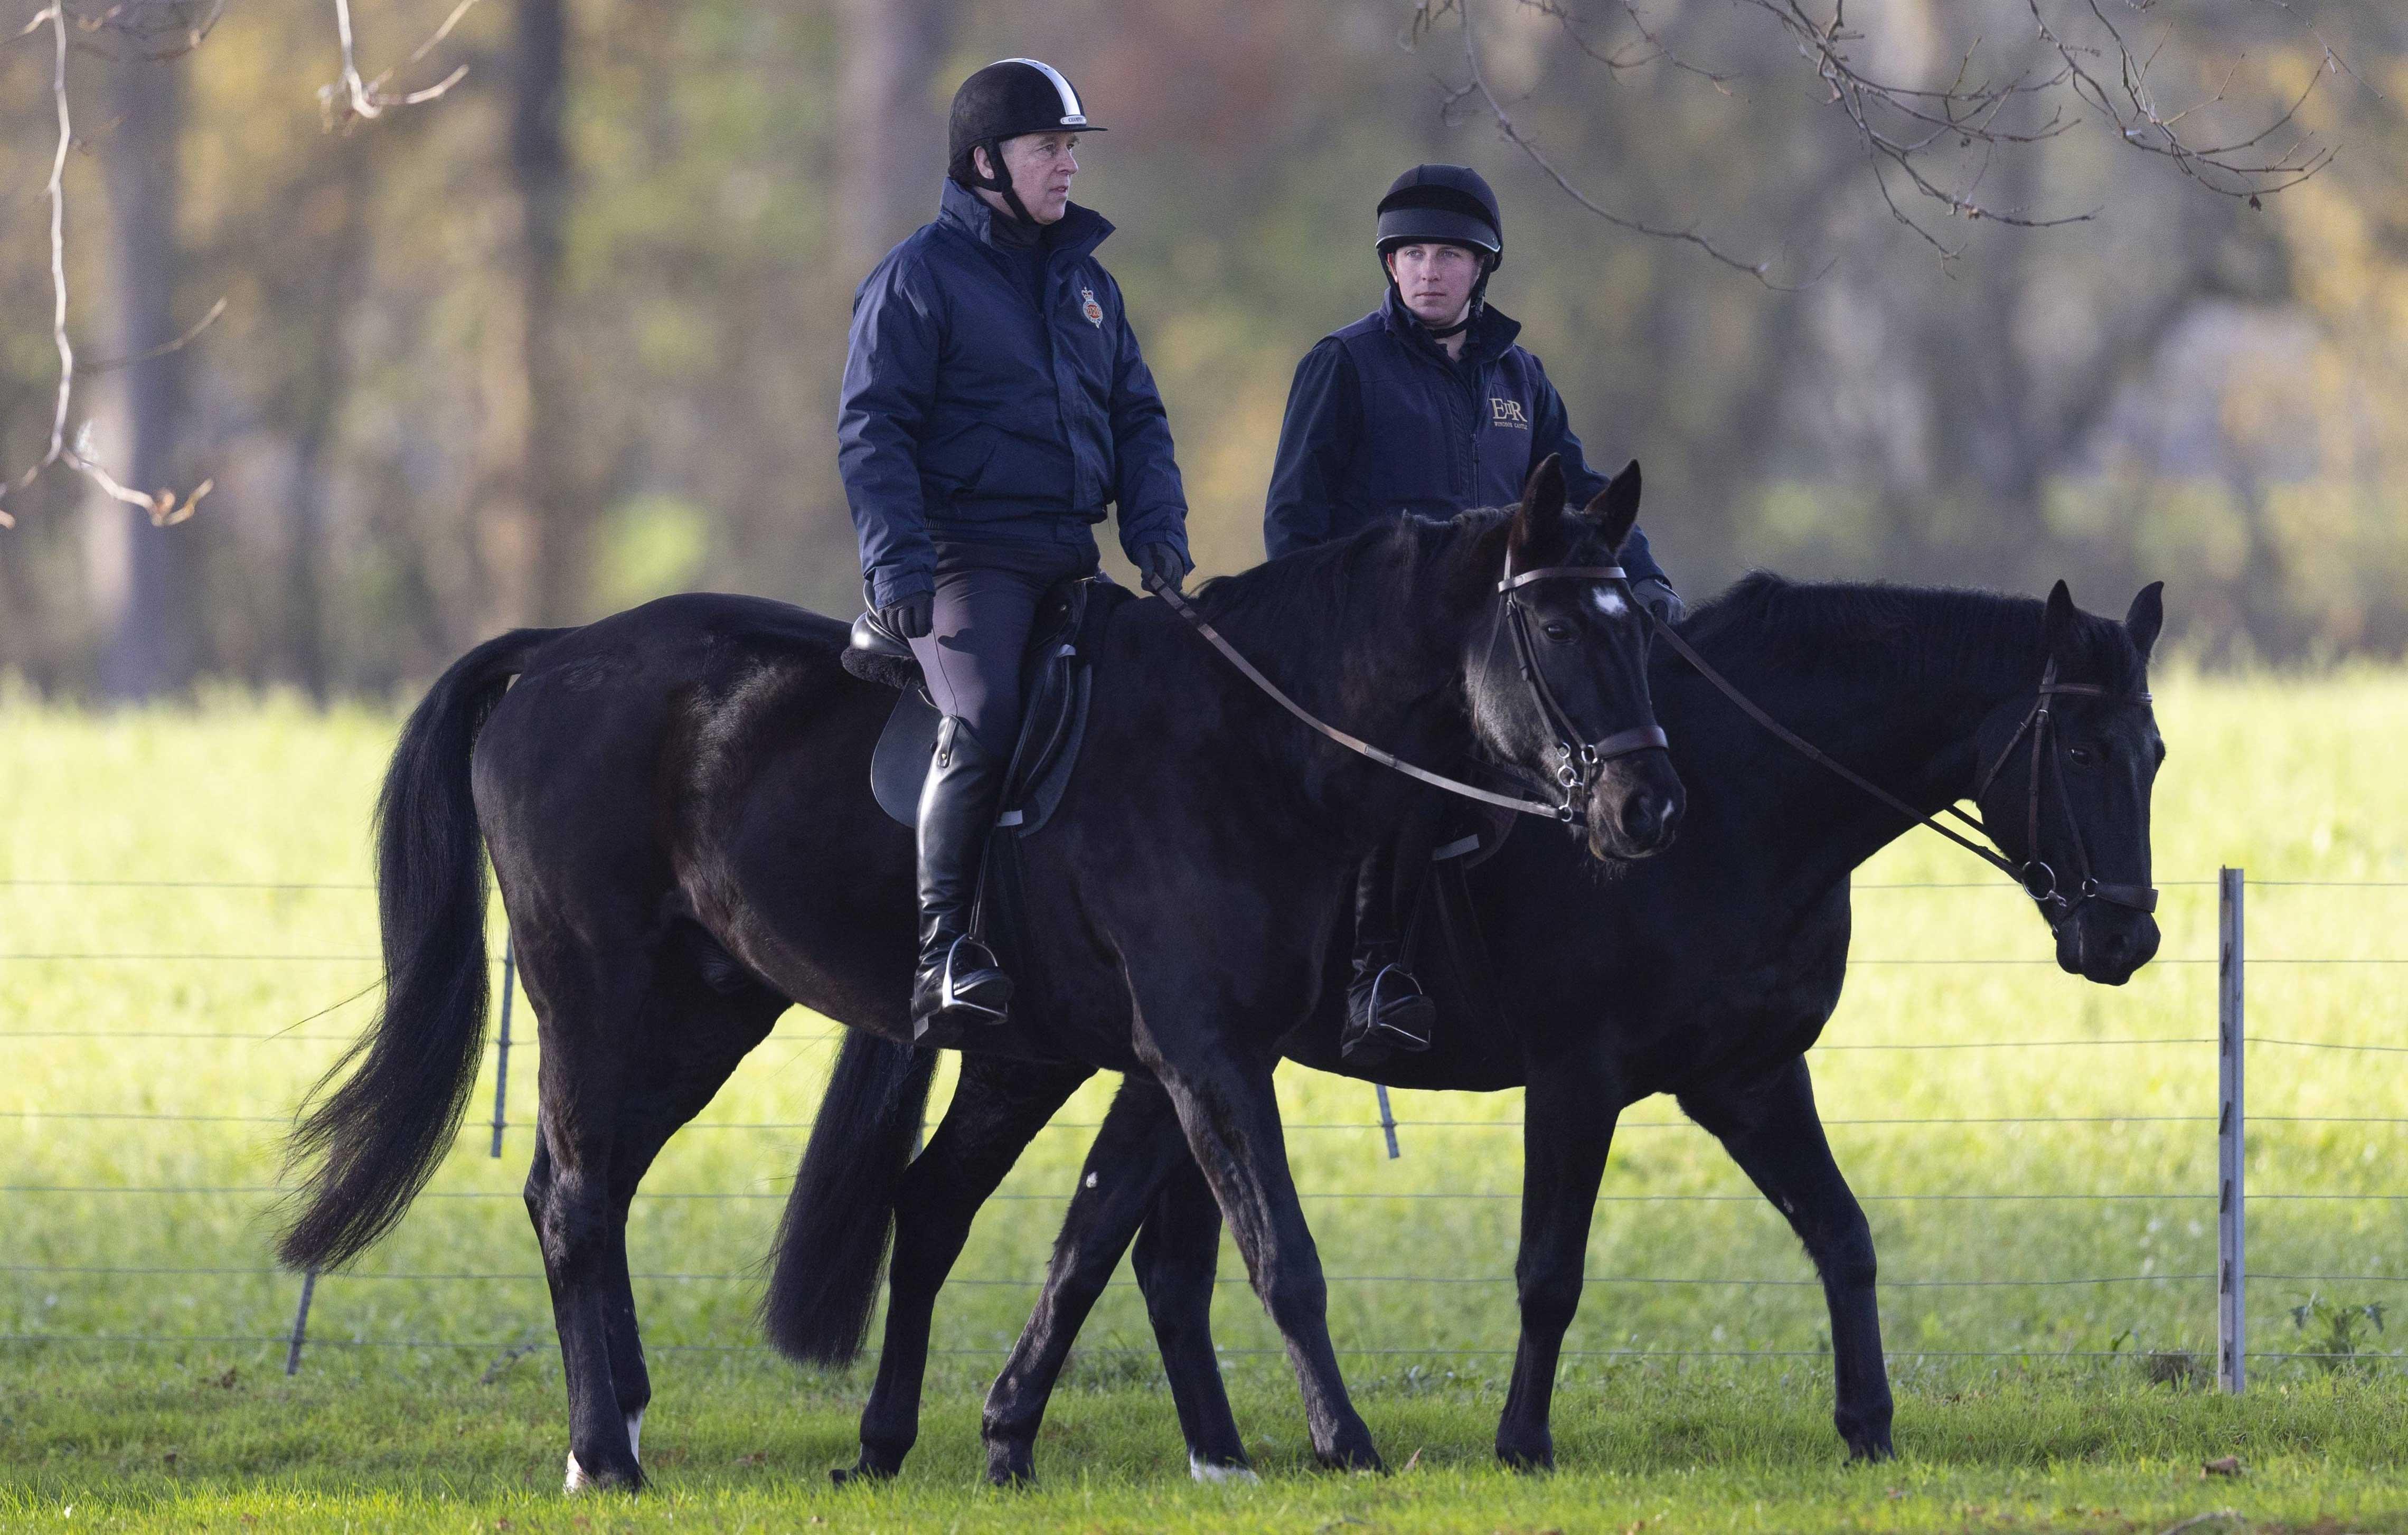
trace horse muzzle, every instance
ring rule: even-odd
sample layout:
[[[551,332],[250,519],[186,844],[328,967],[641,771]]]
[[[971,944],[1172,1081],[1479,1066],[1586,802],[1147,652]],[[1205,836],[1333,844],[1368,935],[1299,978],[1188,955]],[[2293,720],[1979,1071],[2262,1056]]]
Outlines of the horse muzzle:
[[[1586,805],[1588,852],[1601,861],[1633,861],[1659,854],[1673,844],[1685,811],[1685,791],[1665,750],[1652,749],[1614,759],[1601,773]]]
[[[2060,925],[2056,933],[2057,962],[2062,969],[2099,984],[2122,985],[2157,953],[2161,934],[2153,915],[2096,900],[2080,906]]]

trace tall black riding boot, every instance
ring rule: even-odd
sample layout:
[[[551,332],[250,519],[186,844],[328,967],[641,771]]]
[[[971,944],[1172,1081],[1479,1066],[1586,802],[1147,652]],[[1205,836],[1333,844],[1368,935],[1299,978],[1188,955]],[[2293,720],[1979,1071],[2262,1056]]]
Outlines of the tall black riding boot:
[[[977,897],[982,854],[1003,785],[1006,759],[992,753],[960,718],[944,718],[918,806],[919,957],[910,998],[914,1040],[925,1040],[932,1028],[973,1023],[997,1025],[1007,1017],[1013,984],[990,951],[969,932],[970,914]]]
[[[1341,1054],[1361,1065],[1374,1065],[1389,1051],[1421,1052],[1429,1049],[1436,1015],[1436,1006],[1399,962],[1401,943],[1397,871],[1400,854],[1393,842],[1366,859],[1358,873],[1355,908],[1355,952],[1348,992],[1348,1019],[1341,1040]],[[1411,887],[1418,894],[1421,881],[1415,877]],[[1417,877],[1426,870],[1417,867],[1409,872]]]

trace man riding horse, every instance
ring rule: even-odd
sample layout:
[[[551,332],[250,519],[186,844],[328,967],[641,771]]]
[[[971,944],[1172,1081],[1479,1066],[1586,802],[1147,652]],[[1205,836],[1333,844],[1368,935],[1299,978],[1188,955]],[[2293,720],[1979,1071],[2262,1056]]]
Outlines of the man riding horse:
[[[893,248],[856,294],[839,407],[839,464],[858,537],[868,601],[887,629],[910,645],[943,722],[918,807],[919,952],[910,1007],[915,1026],[1004,1019],[1013,984],[968,927],[982,854],[1022,716],[1020,667],[1039,602],[1052,586],[1096,568],[1093,526],[1115,504],[1124,549],[1148,581],[1179,584],[1189,570],[1184,497],[1164,408],[1128,323],[1118,285],[1092,254],[1114,226],[1068,198],[1080,135],[1097,133],[1070,83],[1050,65],[1016,57],[986,65],[964,81],[951,106],[949,169],[938,217]]]
[[[1477,171],[1455,165],[1421,165],[1398,177],[1378,204],[1377,249],[1388,283],[1381,308],[1319,341],[1299,363],[1288,400],[1266,509],[1265,544],[1271,556],[1350,536],[1375,520],[1410,514],[1438,517],[1513,501],[1534,466],[1553,454],[1561,460],[1572,505],[1586,505],[1608,481],[1587,466],[1561,399],[1536,356],[1516,343],[1521,324],[1485,303],[1487,282],[1502,262],[1501,212],[1495,194]],[[1399,960],[1404,930],[1438,842],[1440,803],[1435,796],[1397,842],[1363,865],[1356,894],[1355,947],[1345,1049],[1351,1059],[1375,1050],[1426,1050],[1436,1009]],[[1683,603],[1636,530],[1621,552],[1636,595],[1669,622],[1682,616]]]

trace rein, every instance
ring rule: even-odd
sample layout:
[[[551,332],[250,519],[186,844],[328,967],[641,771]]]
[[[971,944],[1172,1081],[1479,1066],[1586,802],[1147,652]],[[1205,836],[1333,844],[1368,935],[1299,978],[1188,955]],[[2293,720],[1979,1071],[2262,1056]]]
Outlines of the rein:
[[[1546,681],[1526,632],[1526,619],[1513,595],[1522,585],[1546,579],[1626,580],[1621,567],[1551,567],[1513,573],[1509,553],[1505,572],[1496,588],[1500,597],[1499,620],[1511,626],[1523,676],[1531,686],[1544,718],[1556,733],[1564,762],[1556,776],[1565,796],[1561,804],[1498,794],[1415,766],[1330,724],[1298,704],[1237,650],[1177,590],[1166,582],[1148,581],[1148,589],[1192,626],[1245,677],[1289,713],[1327,739],[1386,768],[1440,790],[1522,813],[1540,816],[1569,825],[1580,821],[1578,797],[1605,761],[1644,750],[1668,748],[1669,737],[1655,724],[1631,728],[1593,742],[1579,741],[1579,733]]]
[[[2040,909],[2054,932],[2084,903],[2094,898],[2145,913],[2155,911],[2157,891],[2146,886],[2101,883],[2093,876],[2089,857],[2064,782],[2061,753],[2045,753],[2044,741],[2054,721],[2048,699],[2060,694],[2095,696],[2130,704],[2149,704],[2149,693],[2118,694],[2100,685],[2057,681],[2056,659],[2047,662],[2031,708],[1979,781],[1972,796],[1976,801],[1990,788],[2027,733],[2032,739],[2026,835],[2032,856],[2021,864],[1951,829],[1833,758],[1778,722],[1737,688],[1653,610],[1643,610],[1658,635],[1724,696],[1784,744],[1921,825],[1964,848],[2015,881]],[[2049,764],[2072,839],[2078,868],[2077,898],[2069,900],[2057,882],[2056,871],[2037,855],[2042,757]],[[1985,838],[1996,840],[1984,821],[1951,805],[1944,810]]]

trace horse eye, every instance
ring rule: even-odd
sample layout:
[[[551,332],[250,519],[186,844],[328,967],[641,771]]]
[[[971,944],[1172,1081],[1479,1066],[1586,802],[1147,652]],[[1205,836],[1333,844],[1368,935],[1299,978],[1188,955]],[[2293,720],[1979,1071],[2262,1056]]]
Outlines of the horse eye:
[[[2098,754],[2089,748],[2077,746],[2069,749],[2068,756],[2078,767],[2088,768],[2094,766],[2098,760]]]
[[[1543,625],[1543,632],[1550,640],[1560,643],[1568,641],[1573,638],[1573,629],[1571,625],[1561,621],[1550,621]]]

